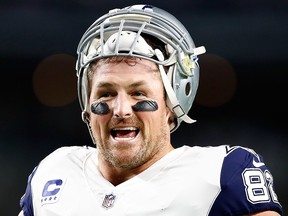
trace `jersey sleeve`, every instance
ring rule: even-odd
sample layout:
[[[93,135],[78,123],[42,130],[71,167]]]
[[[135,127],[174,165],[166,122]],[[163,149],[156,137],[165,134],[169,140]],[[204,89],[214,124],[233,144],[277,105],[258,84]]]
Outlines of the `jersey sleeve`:
[[[29,175],[26,189],[25,194],[21,197],[20,202],[20,206],[23,211],[24,215],[25,216],[34,216],[33,205],[32,199],[31,182],[34,175],[38,167],[35,167],[32,173]]]
[[[95,148],[90,147],[86,146],[64,146],[55,150],[49,154],[42,160],[37,165],[29,176],[25,193],[20,200],[20,206],[23,211],[25,216],[43,215],[41,211],[39,211],[39,206],[41,206],[45,203],[50,203],[58,201],[58,196],[53,197],[53,200],[50,199],[51,196],[59,193],[62,183],[63,179],[54,179],[54,175],[59,174],[59,172],[62,176],[62,172],[66,170],[70,172],[74,168],[67,169],[66,164],[73,165],[81,168],[86,158]],[[53,191],[48,190],[50,185],[55,185],[60,186],[51,190]],[[49,197],[49,200],[45,198]],[[44,200],[41,199],[44,197]]]
[[[226,150],[227,154],[223,162],[220,181],[221,190],[212,207],[209,215],[243,215],[256,213],[258,212],[270,210],[275,211],[282,215],[282,207],[278,201],[277,196],[274,190],[273,177],[264,162],[262,156],[257,154],[251,149],[240,147],[228,147],[227,145]]]

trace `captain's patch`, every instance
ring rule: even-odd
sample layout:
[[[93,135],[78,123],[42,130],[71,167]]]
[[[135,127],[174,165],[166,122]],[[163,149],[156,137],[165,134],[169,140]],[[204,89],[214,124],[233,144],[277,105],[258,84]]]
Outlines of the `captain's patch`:
[[[64,185],[64,180],[62,179],[54,179],[46,182],[46,183],[43,187],[41,199],[41,205],[54,203],[58,201],[60,197],[60,195]]]

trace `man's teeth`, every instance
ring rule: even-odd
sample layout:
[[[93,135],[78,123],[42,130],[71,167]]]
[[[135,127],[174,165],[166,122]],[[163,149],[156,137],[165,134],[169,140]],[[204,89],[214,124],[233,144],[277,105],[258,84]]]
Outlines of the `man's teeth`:
[[[129,131],[133,130],[133,131],[138,129],[135,127],[122,127],[120,128],[114,128],[113,131],[127,130],[131,130]]]
[[[136,137],[136,136],[138,133],[138,129],[135,127],[120,127],[118,128],[113,128],[111,132],[111,135],[115,138],[119,138],[123,139],[132,138]]]

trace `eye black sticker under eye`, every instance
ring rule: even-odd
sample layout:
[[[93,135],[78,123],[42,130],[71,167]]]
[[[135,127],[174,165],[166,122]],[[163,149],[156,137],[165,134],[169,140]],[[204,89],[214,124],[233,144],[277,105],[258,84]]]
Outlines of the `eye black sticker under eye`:
[[[95,114],[99,115],[103,115],[108,114],[110,110],[108,104],[106,103],[100,102],[96,102],[92,104],[91,107],[91,111]]]
[[[157,102],[153,101],[145,100],[141,101],[139,101],[139,102],[132,106],[133,111],[137,112],[146,111],[154,111],[158,110],[158,106]]]

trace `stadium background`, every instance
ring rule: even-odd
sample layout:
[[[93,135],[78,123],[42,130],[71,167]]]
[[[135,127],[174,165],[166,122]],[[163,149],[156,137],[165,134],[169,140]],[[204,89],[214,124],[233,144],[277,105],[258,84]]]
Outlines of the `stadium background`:
[[[188,29],[197,46],[204,45],[208,52],[200,58],[201,76],[198,94],[190,115],[198,121],[193,125],[182,124],[180,129],[171,136],[175,147],[185,144],[202,146],[223,144],[240,145],[252,148],[264,157],[266,163],[273,174],[277,193],[286,214],[288,206],[287,189],[288,176],[287,171],[288,155],[287,157],[288,141],[287,127],[288,45],[287,41],[288,35],[288,2],[284,0],[204,0],[189,0],[165,1],[156,0],[145,2],[162,8],[175,15]],[[28,175],[41,159],[58,147],[65,145],[92,145],[86,126],[81,120],[80,110],[76,96],[76,79],[74,67],[77,45],[83,33],[94,20],[110,9],[143,2],[144,1],[119,1],[73,0],[69,1],[57,0],[40,0],[16,1],[0,0],[0,57],[1,79],[0,92],[1,96],[0,117],[0,162],[1,166],[0,191],[0,215],[17,215],[20,209],[18,203],[25,190]]]

